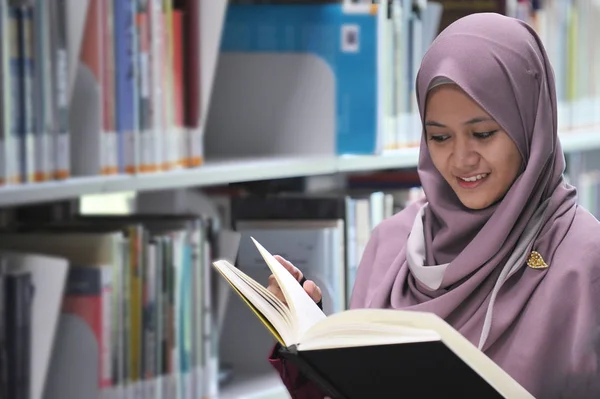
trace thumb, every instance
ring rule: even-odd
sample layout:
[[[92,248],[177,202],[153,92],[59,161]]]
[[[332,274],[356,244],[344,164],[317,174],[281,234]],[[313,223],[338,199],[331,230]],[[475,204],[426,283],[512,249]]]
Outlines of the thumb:
[[[315,302],[319,302],[322,298],[322,294],[320,288],[311,280],[307,280],[303,285],[304,289],[307,293]]]

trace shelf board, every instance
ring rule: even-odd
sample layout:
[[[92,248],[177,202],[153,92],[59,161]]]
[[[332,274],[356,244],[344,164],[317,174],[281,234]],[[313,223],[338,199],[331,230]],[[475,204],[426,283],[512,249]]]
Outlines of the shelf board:
[[[418,163],[419,153],[419,147],[402,149],[386,152],[381,155],[367,155],[363,156],[357,155],[348,155],[339,157],[337,163],[337,172],[356,172],[377,170],[401,168],[407,168],[416,167]]]
[[[600,125],[598,126],[590,126],[592,127],[574,129],[566,133],[560,134],[560,140],[563,152],[568,153],[590,150],[600,149]]]
[[[282,382],[280,376],[275,373],[265,373],[263,374],[249,374],[236,376],[231,383],[227,384],[220,389],[219,396],[222,399],[289,399],[290,396]]]
[[[204,165],[198,168],[133,176],[124,175],[114,176],[75,177],[68,180],[0,187],[0,207],[6,206],[58,201],[87,195],[137,191],[164,190],[189,187],[198,187],[231,183],[305,176],[325,175],[329,174],[415,167],[418,163],[419,149],[415,147],[388,152],[381,155],[350,155],[346,156],[247,158],[232,160],[209,161]],[[600,125],[571,131],[561,135],[561,143],[564,153],[600,149]]]
[[[335,157],[271,158],[261,159],[251,158],[228,161],[224,160],[208,162],[204,165],[198,168],[132,176],[127,175],[113,176],[74,177],[64,181],[56,181],[9,186],[0,188],[0,206],[21,205],[36,203],[56,201],[79,197],[85,195],[135,191],[167,190],[176,188],[205,186],[229,183],[314,175],[331,174],[336,172],[336,161]]]

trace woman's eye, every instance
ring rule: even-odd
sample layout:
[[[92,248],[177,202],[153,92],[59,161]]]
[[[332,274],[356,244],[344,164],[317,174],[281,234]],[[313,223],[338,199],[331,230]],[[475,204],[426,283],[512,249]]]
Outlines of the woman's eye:
[[[448,136],[446,135],[430,135],[430,140],[438,142],[442,142],[448,139]]]
[[[492,130],[494,131],[482,132],[476,132],[475,131],[474,136],[481,139],[485,139],[490,137],[495,134],[498,130]]]

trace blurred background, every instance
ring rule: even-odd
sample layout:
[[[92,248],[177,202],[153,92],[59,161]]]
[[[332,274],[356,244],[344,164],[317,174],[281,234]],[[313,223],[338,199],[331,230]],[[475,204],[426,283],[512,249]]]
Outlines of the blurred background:
[[[322,288],[326,314],[347,308],[359,260],[373,227],[423,195],[416,170],[421,129],[415,101],[415,77],[423,54],[439,32],[456,19],[475,12],[496,12],[523,19],[540,33],[553,64],[559,104],[559,132],[567,163],[566,178],[579,189],[578,202],[599,218],[600,156],[600,0],[399,0],[365,1],[305,0],[0,0],[0,282],[0,399],[223,398],[267,399],[290,398],[267,359],[274,342],[264,327],[213,270],[211,261],[224,258],[266,285],[269,271],[248,237],[254,236],[265,248],[290,260]]]

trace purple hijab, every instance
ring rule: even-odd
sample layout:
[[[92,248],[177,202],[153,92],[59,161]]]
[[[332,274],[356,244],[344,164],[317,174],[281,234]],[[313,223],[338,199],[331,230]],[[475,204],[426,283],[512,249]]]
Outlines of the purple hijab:
[[[554,76],[545,51],[537,34],[527,25],[519,20],[492,13],[478,13],[463,18],[453,23],[438,36],[424,57],[416,82],[419,110],[423,121],[427,94],[436,79],[444,78],[456,83],[496,120],[516,143],[523,160],[522,171],[508,192],[498,203],[484,210],[475,211],[465,208],[432,163],[423,133],[420,150],[419,172],[426,198],[385,221],[375,229],[359,268],[351,303],[352,308],[368,307],[405,309],[434,312],[452,325],[474,344],[479,345],[493,290],[507,261],[521,244],[537,209],[545,205],[535,237],[528,242],[526,250],[539,252],[549,267],[542,269],[528,267],[525,260],[520,262],[495,295],[489,331],[481,349],[536,397],[569,397],[586,398],[598,393],[597,327],[600,310],[600,226],[595,218],[576,205],[576,191],[563,180],[565,161],[557,134],[557,105]],[[425,249],[424,266],[448,263],[439,289],[431,289],[417,279],[408,264],[406,243],[418,213],[426,201],[427,205],[422,216]]]

